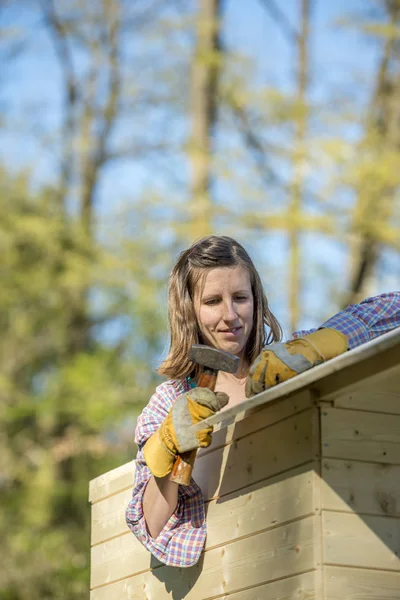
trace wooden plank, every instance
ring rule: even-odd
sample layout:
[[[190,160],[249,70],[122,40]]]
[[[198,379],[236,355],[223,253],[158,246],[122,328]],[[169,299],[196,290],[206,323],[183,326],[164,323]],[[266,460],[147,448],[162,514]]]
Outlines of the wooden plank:
[[[334,400],[334,406],[340,408],[340,407],[361,410],[365,410],[373,412],[382,413],[395,414],[400,415],[400,392],[382,389],[378,391],[374,390],[361,390],[352,393],[339,396]],[[397,384],[400,390],[400,380]]]
[[[331,408],[323,407],[321,411],[321,431],[322,451],[323,457],[350,459],[391,464],[400,464],[400,416],[366,412],[354,410]]]
[[[232,593],[243,589],[243,581],[249,587],[264,584],[271,581],[308,571],[314,568],[313,534],[314,516],[272,530],[248,537],[204,553],[198,564],[189,569],[170,568],[164,566],[117,582],[110,586],[99,587],[91,592],[91,600],[117,600],[179,598],[187,600],[204,600],[220,595]]]
[[[322,515],[322,494],[321,489],[323,485],[323,482],[321,478],[321,461],[317,459],[313,473],[313,504],[315,513],[314,530],[314,549],[315,565],[316,569],[314,573],[314,586],[316,597],[320,600],[324,600],[324,575],[323,538]],[[318,436],[318,442],[320,445],[320,439]]]
[[[91,545],[97,544],[101,542],[126,532],[127,526],[125,519],[125,512],[128,504],[132,496],[132,491],[130,488],[102,500],[92,505],[91,526]]]
[[[389,516],[400,517],[400,466],[377,463],[367,463],[352,461],[346,461],[338,459],[323,459],[322,464],[322,476],[323,480],[322,491],[322,507],[326,509]]]
[[[399,365],[400,363],[400,328],[362,345],[331,360],[326,362],[322,367],[326,366],[328,372],[327,375],[319,379],[313,384],[313,388],[319,392],[320,397],[325,399],[330,398],[332,394],[356,384],[356,382],[366,382],[366,380]],[[309,371],[311,373],[318,368],[322,374],[323,369],[319,366]]]
[[[324,548],[325,564],[391,570],[400,572],[400,519],[387,517],[373,516],[365,516],[361,517],[356,514],[324,511],[323,516]]]
[[[224,502],[214,501],[207,506],[207,532],[206,550],[218,545],[226,544],[239,538],[255,534],[268,528],[274,528],[285,523],[309,515],[313,512],[313,470],[298,469],[249,488],[242,494],[233,494],[224,498]],[[150,567],[150,553],[136,540],[125,524],[121,536],[96,546],[92,550],[92,587],[132,575]],[[127,540],[126,536],[135,540]]]
[[[321,596],[318,596],[314,588],[314,572],[307,572],[293,577],[289,577],[282,580],[268,583],[221,597],[218,600],[321,600]]]
[[[326,567],[325,571],[326,575],[325,582],[326,600],[400,600],[400,573],[374,570],[370,570],[336,567]]]
[[[198,452],[198,457],[243,437],[274,424],[315,405],[314,397],[310,390],[302,390],[279,402],[271,405],[263,406],[251,409],[244,414],[243,420],[238,421],[227,427],[213,433],[212,447],[203,449]]]
[[[257,586],[247,589],[218,597],[218,600],[321,600],[321,596],[318,596],[314,588],[314,572],[313,571],[280,580]],[[119,591],[121,586],[117,584],[112,584],[105,589],[108,595],[101,596],[101,600],[120,600]],[[124,599],[135,600],[150,600],[154,597],[147,595],[147,591],[143,590],[138,593],[128,591]],[[185,598],[178,593],[174,594],[165,589],[162,594],[153,600],[161,600],[169,598],[173,598],[177,600]],[[98,589],[97,590],[92,592],[90,596],[91,600],[100,598]]]
[[[363,379],[341,390],[330,393],[320,399],[325,400],[333,401],[335,407],[359,409],[383,413],[400,414],[400,365],[397,364],[391,368],[381,371]]]
[[[135,469],[135,462],[134,460],[112,470],[107,472],[89,482],[89,502],[94,503],[110,495],[133,486]]]
[[[318,408],[313,408],[264,429],[215,451],[200,457],[196,461],[193,473],[193,477],[202,489],[204,497],[211,498],[228,494],[251,485],[256,482],[314,459],[316,455],[316,440],[318,424]]]

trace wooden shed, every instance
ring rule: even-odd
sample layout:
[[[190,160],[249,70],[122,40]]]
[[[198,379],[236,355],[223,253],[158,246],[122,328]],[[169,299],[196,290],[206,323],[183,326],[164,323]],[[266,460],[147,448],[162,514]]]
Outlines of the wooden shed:
[[[216,427],[214,448],[199,454],[194,475],[203,490],[207,503],[208,536],[205,550],[197,566],[186,569],[167,567],[156,560],[143,548],[126,526],[124,512],[131,495],[135,465],[133,461],[98,477],[89,484],[92,507],[91,600],[153,600],[174,599],[203,600],[207,599],[240,600],[400,600],[400,328],[246,401],[246,413],[225,415],[228,420]]]

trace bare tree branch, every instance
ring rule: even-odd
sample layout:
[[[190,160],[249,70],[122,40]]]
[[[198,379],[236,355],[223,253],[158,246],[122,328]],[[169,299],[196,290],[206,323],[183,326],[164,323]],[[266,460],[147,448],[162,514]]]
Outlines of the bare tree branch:
[[[141,28],[152,22],[153,20],[163,7],[164,9],[166,5],[165,0],[155,0],[151,5],[138,14],[123,20],[121,24],[121,33],[136,31]]]
[[[61,179],[59,188],[60,202],[63,205],[65,213],[65,199],[69,185],[71,181],[73,170],[73,156],[74,114],[78,96],[78,88],[72,60],[71,52],[69,48],[66,31],[61,21],[58,17],[55,9],[53,0],[40,0],[43,12],[44,20],[52,37],[62,73],[63,77],[64,93],[64,115],[61,138],[62,142],[61,173]]]
[[[299,36],[298,32],[294,29],[285,15],[273,0],[259,0],[261,4],[265,7],[271,16],[280,27],[282,31],[288,40],[292,44],[297,44],[299,41]]]
[[[261,179],[267,187],[272,183],[282,185],[282,180],[277,175],[267,161],[266,147],[255,132],[250,123],[249,117],[245,108],[237,103],[231,106],[239,126],[239,130],[247,146],[251,152]]]
[[[106,100],[102,115],[102,122],[100,130],[95,139],[93,140],[94,144],[93,152],[88,152],[84,166],[83,177],[82,217],[85,230],[89,231],[93,216],[93,206],[96,183],[99,170],[106,161],[106,151],[109,140],[110,134],[116,118],[120,92],[121,78],[119,61],[120,19],[119,7],[115,3],[111,3],[108,17],[110,23],[107,44],[108,87]]]

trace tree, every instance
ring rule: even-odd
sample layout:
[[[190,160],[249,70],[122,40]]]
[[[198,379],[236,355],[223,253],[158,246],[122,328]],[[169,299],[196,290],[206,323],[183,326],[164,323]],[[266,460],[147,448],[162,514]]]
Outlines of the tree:
[[[213,208],[211,196],[212,161],[212,145],[213,133],[215,125],[218,101],[217,97],[219,68],[222,59],[221,52],[221,44],[219,38],[221,0],[201,0],[196,25],[196,43],[191,72],[191,110],[192,132],[189,144],[189,155],[192,167],[192,197],[191,201],[192,209],[192,225],[188,232],[189,239],[193,238],[193,232],[196,231],[196,235],[201,236],[211,233]]]
[[[297,40],[298,54],[297,85],[296,91],[298,103],[297,108],[298,113],[295,123],[295,134],[293,160],[293,177],[291,201],[289,208],[290,221],[288,222],[290,246],[290,286],[289,290],[290,324],[291,331],[295,331],[298,326],[300,317],[300,293],[301,289],[300,282],[301,272],[300,268],[301,264],[299,234],[301,227],[303,173],[306,160],[306,151],[305,147],[306,141],[307,115],[308,111],[307,100],[307,88],[309,76],[308,50],[309,38],[310,10],[310,0],[301,0],[301,30]]]
[[[35,194],[29,191],[29,175],[13,178],[3,169],[1,176],[1,202],[2,288],[0,296],[0,314],[2,325],[0,379],[0,407],[2,415],[0,434],[1,509],[0,529],[3,540],[1,555],[0,597],[15,600],[47,598],[81,598],[88,590],[89,507],[87,503],[88,480],[133,457],[133,420],[154,389],[155,380],[146,363],[159,349],[161,329],[158,312],[154,309],[156,293],[144,303],[140,293],[149,280],[144,264],[138,264],[121,244],[119,254],[108,244],[88,244],[78,220],[66,230],[57,190],[44,189]],[[92,291],[92,300],[87,306],[87,318],[90,323],[87,346],[71,353],[69,308],[79,296],[84,282]],[[115,321],[119,322],[117,338],[109,338],[106,329]],[[135,341],[139,332],[142,343]]]
[[[364,121],[364,135],[358,148],[357,159],[349,179],[353,183],[357,198],[352,220],[352,243],[349,291],[344,300],[344,305],[359,301],[368,295],[368,285],[384,246],[400,249],[398,227],[392,227],[400,181],[398,176],[400,163],[398,157],[400,145],[400,114],[399,110],[400,92],[400,80],[398,74],[398,66],[400,61],[398,28],[400,24],[400,3],[396,1],[382,3],[384,10],[383,23],[374,24],[368,23],[366,29],[382,39],[382,52],[377,72],[375,85]]]

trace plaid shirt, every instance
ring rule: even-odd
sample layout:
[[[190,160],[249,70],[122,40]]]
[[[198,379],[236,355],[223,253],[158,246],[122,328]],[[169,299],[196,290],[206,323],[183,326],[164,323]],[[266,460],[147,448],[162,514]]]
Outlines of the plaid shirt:
[[[189,567],[197,562],[204,546],[206,535],[206,528],[203,497],[200,489],[194,481],[188,487],[180,486],[178,493],[178,502],[174,512],[156,539],[151,538],[147,530],[142,507],[143,494],[151,473],[144,460],[143,447],[148,438],[157,430],[165,418],[177,397],[191,388],[186,380],[170,380],[158,386],[154,394],[138,419],[135,437],[135,441],[138,445],[136,464],[135,482],[132,498],[127,508],[126,515],[127,524],[138,539],[156,558],[167,565],[181,567]],[[349,349],[354,348],[390,330],[400,326],[400,292],[392,292],[369,298],[357,305],[351,305],[327,321],[321,326],[336,329],[345,334],[349,341]],[[316,330],[294,332],[293,338],[301,337]]]

